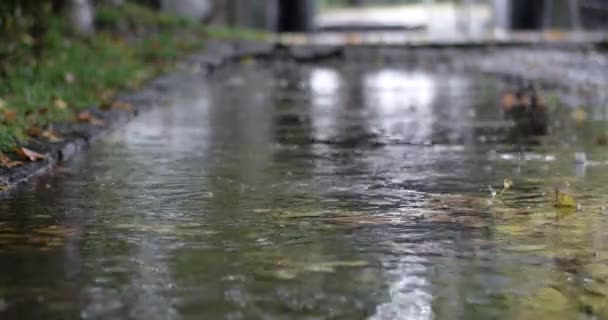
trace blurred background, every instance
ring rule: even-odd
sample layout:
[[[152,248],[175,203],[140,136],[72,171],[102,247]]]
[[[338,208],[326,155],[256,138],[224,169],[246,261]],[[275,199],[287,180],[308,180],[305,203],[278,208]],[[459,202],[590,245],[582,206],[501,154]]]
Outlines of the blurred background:
[[[126,2],[136,2],[152,8],[173,12],[185,17],[214,24],[246,27],[276,32],[316,32],[363,31],[406,31],[432,37],[463,36],[498,36],[513,30],[537,31],[542,30],[606,30],[608,26],[608,1],[602,0],[388,0],[266,0],[262,1],[240,0],[55,0],[42,1],[21,0],[3,0],[0,6],[0,22],[7,24],[7,17],[15,16],[15,7],[19,10],[30,7],[37,9],[48,2],[53,7],[68,7],[72,12],[71,19],[84,30],[90,28],[92,12],[97,4],[104,3],[120,4]]]
[[[608,1],[600,0],[407,0],[281,0],[258,1],[238,0],[217,1],[203,0],[178,0],[176,1],[160,1],[157,5],[168,7],[187,15],[196,12],[187,7],[207,8],[207,12],[199,11],[202,17],[207,17],[217,23],[266,29],[273,31],[301,31],[383,30],[422,31],[431,36],[444,36],[448,35],[467,36],[498,34],[512,30],[545,30],[549,29],[572,30],[605,30],[608,26]]]

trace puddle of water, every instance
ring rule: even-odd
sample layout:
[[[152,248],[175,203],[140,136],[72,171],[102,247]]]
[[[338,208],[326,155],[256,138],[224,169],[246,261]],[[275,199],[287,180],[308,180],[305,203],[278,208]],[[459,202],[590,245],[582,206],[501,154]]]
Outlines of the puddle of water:
[[[87,318],[176,319],[239,319],[262,318],[317,319],[512,319],[608,317],[608,282],[606,192],[605,147],[594,143],[607,125],[593,113],[583,126],[574,126],[567,112],[551,119],[551,134],[534,144],[516,144],[506,133],[499,105],[500,93],[510,85],[488,77],[447,73],[432,73],[400,67],[348,65],[302,66],[281,63],[273,65],[247,65],[219,73],[209,83],[185,74],[183,86],[171,93],[172,106],[145,114],[123,129],[95,144],[89,152],[13,198],[0,202],[0,310],[4,317],[24,319]],[[553,208],[553,186],[566,186],[583,210]],[[583,167],[574,163],[574,151],[583,151],[595,162]],[[514,181],[513,187],[492,199],[488,185],[499,194],[506,177]]]

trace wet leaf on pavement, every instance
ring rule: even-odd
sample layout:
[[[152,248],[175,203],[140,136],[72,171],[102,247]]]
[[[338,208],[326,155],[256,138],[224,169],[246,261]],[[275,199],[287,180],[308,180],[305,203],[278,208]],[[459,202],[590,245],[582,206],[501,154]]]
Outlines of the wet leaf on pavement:
[[[578,124],[579,124],[587,120],[588,116],[586,111],[582,108],[577,108],[576,110],[572,111],[571,116],[572,119]]]
[[[3,154],[0,154],[0,166],[2,166],[8,168],[12,168],[23,164],[23,162],[21,161],[16,161],[11,159],[7,156]]]
[[[41,133],[41,137],[46,139],[50,142],[55,143],[63,141],[63,138],[57,134],[51,129],[47,130],[46,130]]]
[[[16,147],[15,149],[14,147],[15,153],[25,160],[31,161],[33,162],[45,159],[47,157],[46,156],[31,150],[24,147]]]
[[[554,206],[558,208],[576,208],[576,203],[573,197],[570,195],[560,190],[558,189],[560,188],[555,188],[555,201]]]
[[[104,126],[107,124],[104,120],[97,118],[94,116],[88,111],[83,111],[77,114],[77,120],[80,122],[85,122],[95,126]]]
[[[508,190],[512,188],[513,184],[512,180],[508,179],[510,178],[505,178],[503,182],[503,188],[500,194],[501,195]]]

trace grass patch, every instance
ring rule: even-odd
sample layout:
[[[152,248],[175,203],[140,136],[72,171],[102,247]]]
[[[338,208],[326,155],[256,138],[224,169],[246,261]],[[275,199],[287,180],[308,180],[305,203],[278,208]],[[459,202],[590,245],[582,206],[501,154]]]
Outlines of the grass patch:
[[[60,17],[50,18],[48,30],[40,38],[34,39],[26,33],[11,37],[11,41],[0,41],[0,152],[5,152],[28,139],[26,132],[31,127],[44,127],[54,122],[72,120],[76,111],[99,104],[114,92],[137,88],[145,81],[169,69],[183,56],[203,47],[207,38],[260,39],[265,36],[258,32],[206,26],[133,4],[128,3],[121,7],[99,6],[96,11],[97,34],[90,37],[80,37],[72,34]]]

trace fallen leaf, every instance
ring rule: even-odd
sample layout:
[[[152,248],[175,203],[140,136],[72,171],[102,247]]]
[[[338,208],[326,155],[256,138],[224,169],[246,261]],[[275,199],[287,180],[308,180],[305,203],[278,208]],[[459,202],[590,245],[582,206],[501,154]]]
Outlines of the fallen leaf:
[[[576,207],[576,203],[573,197],[561,191],[557,188],[555,188],[555,201],[554,206],[558,208],[574,208]]]
[[[505,191],[511,189],[513,185],[513,183],[511,179],[505,178],[503,182],[503,189],[500,193],[501,196]]]
[[[77,114],[77,120],[80,122],[86,122],[92,125],[97,126],[105,126],[106,122],[93,116],[89,111],[83,111]]]
[[[2,109],[6,106],[6,102],[2,99],[0,97],[0,109]]]
[[[26,160],[32,161],[32,162],[45,159],[47,157],[46,156],[26,148],[22,147],[18,147],[14,148],[15,152],[21,157]]]
[[[41,136],[43,132],[43,129],[37,126],[33,126],[28,129],[27,128],[26,134],[31,137],[36,138]]]
[[[120,110],[124,111],[133,112],[134,110],[134,108],[132,104],[125,102],[119,101],[115,101],[110,105],[110,109],[115,110]]]
[[[63,138],[58,135],[52,130],[46,130],[41,133],[41,137],[45,138],[46,139],[50,142],[55,143],[63,141]]]
[[[60,99],[56,99],[54,102],[55,107],[58,109],[63,110],[67,109],[68,105],[64,100]]]
[[[10,187],[6,185],[0,185],[0,192],[5,191],[10,189]]]
[[[585,119],[586,121],[588,116],[586,111],[582,108],[577,108],[576,110],[572,111],[571,116],[571,117],[575,122],[579,124],[585,121]]]
[[[23,164],[23,162],[19,161],[15,161],[11,159],[7,156],[3,154],[0,154],[0,166],[6,167],[8,168],[12,168]]]
[[[2,111],[3,117],[5,122],[12,122],[16,120],[17,118],[17,113],[13,110],[7,109],[3,109]]]

